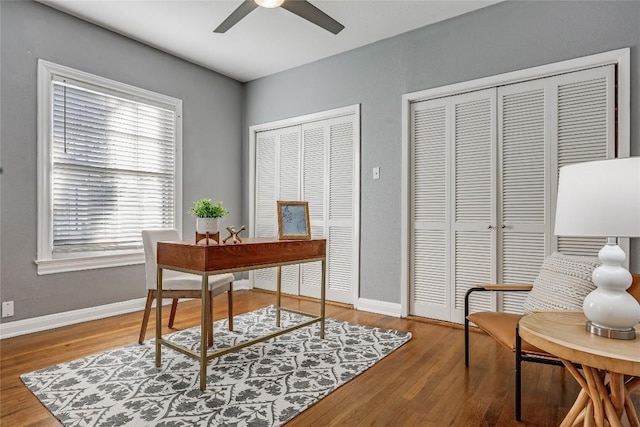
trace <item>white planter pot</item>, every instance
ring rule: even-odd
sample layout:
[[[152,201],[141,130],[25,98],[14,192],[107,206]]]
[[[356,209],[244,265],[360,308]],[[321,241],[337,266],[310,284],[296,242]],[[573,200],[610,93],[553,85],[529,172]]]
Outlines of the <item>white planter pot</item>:
[[[210,233],[210,234],[218,232],[219,222],[219,218],[196,218],[196,229],[197,233],[202,234]]]

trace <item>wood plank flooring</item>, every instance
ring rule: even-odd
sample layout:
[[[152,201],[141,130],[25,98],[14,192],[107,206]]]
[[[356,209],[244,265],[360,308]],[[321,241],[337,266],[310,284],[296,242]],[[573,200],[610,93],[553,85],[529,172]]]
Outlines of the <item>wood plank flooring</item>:
[[[514,421],[514,356],[482,333],[471,334],[471,365],[469,369],[464,368],[464,339],[462,329],[409,319],[401,319],[359,311],[335,305],[327,305],[327,316],[360,324],[411,331],[413,339],[367,371],[329,395],[290,422],[289,426],[558,426],[571,406],[579,390],[578,385],[563,368],[525,362],[523,369],[523,423]],[[60,426],[57,421],[24,386],[18,375],[106,350],[137,342],[142,311],[7,339],[0,341],[0,426]],[[253,310],[273,303],[275,299],[272,294],[245,290],[234,292],[234,309],[237,314]],[[180,302],[174,328],[183,330],[200,323],[199,300]],[[317,306],[315,302],[285,297],[282,304],[286,307],[314,312]],[[215,319],[226,318],[226,295],[219,295],[214,301]],[[154,316],[152,313],[146,339],[154,336]],[[640,393],[636,393],[633,398],[636,409],[640,408]],[[164,320],[165,332],[170,332]],[[162,311],[168,317],[169,309]]]

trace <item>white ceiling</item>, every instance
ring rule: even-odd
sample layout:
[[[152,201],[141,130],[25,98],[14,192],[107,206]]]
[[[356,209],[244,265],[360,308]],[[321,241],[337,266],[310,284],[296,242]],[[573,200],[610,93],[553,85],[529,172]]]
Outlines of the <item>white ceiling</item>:
[[[335,35],[281,8],[271,9],[257,8],[224,34],[212,33],[214,29],[241,4],[242,0],[37,0],[42,3],[124,35],[161,50],[243,82],[272,74],[346,51],[493,4],[498,1],[472,0],[468,1],[456,0],[439,1],[415,0],[310,0],[313,4],[345,26],[343,31]]]

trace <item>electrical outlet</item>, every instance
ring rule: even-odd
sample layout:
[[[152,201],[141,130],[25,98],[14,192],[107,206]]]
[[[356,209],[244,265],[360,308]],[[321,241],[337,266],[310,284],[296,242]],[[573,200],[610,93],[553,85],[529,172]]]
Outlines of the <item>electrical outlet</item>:
[[[10,317],[14,315],[14,302],[12,301],[5,301],[7,302],[2,302],[2,317]]]
[[[375,180],[380,178],[380,168],[378,167],[374,167],[373,170],[373,179]]]

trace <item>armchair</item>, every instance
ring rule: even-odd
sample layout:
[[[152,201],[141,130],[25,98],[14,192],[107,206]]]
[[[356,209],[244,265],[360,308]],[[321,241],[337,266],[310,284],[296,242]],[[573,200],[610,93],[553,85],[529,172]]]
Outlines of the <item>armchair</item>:
[[[523,315],[503,312],[469,312],[469,301],[473,294],[479,292],[529,292],[524,307],[526,312],[558,310],[567,310],[582,311],[582,300],[595,286],[591,281],[591,273],[598,264],[597,258],[575,257],[555,253],[546,259],[533,285],[482,285],[469,289],[465,296],[465,321],[464,325],[465,341],[465,367],[469,367],[469,331],[471,322],[503,346],[515,354],[515,419],[521,421],[521,374],[522,362],[531,362],[562,366],[562,362],[552,355],[541,350],[521,339],[518,333],[518,322]],[[633,282],[628,291],[640,302],[640,274],[632,274]]]

